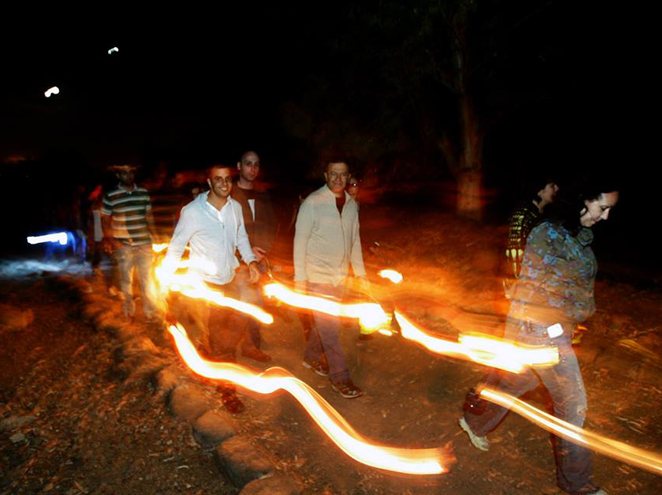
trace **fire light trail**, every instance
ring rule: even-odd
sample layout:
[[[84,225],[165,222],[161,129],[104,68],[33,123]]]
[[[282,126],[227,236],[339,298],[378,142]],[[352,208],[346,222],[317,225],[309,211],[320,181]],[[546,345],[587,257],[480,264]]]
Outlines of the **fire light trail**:
[[[154,243],[153,242],[152,247],[153,252],[158,253],[164,252],[163,251],[167,248],[169,244],[167,243]]]
[[[212,289],[206,285],[199,275],[193,272],[188,272],[184,274],[180,274],[174,273],[161,265],[155,269],[156,278],[163,289],[178,292],[188,297],[196,299],[203,299],[213,303],[219,306],[228,307],[248,315],[265,324],[272,324],[274,320],[272,315],[266,312],[261,307],[232,298],[223,296],[223,293]],[[188,267],[193,266],[207,270],[215,270],[214,264],[206,260],[196,259],[191,259],[185,262],[180,262],[180,267],[184,266]]]
[[[580,428],[557,418],[532,406],[521,400],[487,387],[480,392],[481,397],[515,412],[544,429],[567,440],[623,462],[639,467],[662,476],[662,457],[658,454],[635,447],[629,445]]]
[[[401,473],[420,475],[440,474],[448,472],[448,466],[454,459],[447,455],[445,461],[446,465],[442,464],[443,450],[438,448],[420,449],[410,449],[381,446],[366,439],[353,429],[340,414],[327,403],[324,399],[305,383],[293,376],[283,368],[273,367],[260,374],[255,374],[244,367],[233,363],[224,363],[207,361],[200,356],[188,338],[185,329],[179,324],[169,326],[169,331],[174,338],[177,349],[185,362],[194,372],[206,378],[231,381],[249,390],[262,394],[270,394],[280,389],[287,391],[300,403],[315,422],[336,445],[348,455],[360,463],[380,469]]]
[[[529,366],[548,366],[558,363],[559,359],[557,347],[529,346],[522,346],[495,338],[470,335],[460,335],[457,342],[453,342],[429,335],[418,328],[397,311],[394,311],[395,317],[400,327],[400,332],[403,338],[416,342],[432,352],[469,360],[485,365],[515,373],[519,373]]]
[[[263,286],[264,293],[269,297],[273,297],[291,306],[306,309],[310,309],[334,316],[355,318],[359,319],[359,323],[366,328],[378,328],[390,325],[390,318],[378,303],[365,303],[343,304],[333,300],[321,297],[298,293],[277,282],[270,282]]]

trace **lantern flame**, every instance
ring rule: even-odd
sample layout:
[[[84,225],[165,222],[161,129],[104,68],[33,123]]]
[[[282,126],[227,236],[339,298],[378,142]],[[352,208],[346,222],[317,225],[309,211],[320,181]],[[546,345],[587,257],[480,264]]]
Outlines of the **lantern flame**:
[[[389,280],[395,284],[400,284],[403,280],[403,275],[399,272],[395,270],[391,269],[384,269],[378,272],[378,274],[381,277]]]
[[[211,362],[202,358],[188,338],[185,329],[178,324],[169,326],[169,331],[174,338],[177,349],[185,362],[195,373],[207,378],[233,382],[249,390],[262,394],[270,394],[278,390],[285,390],[297,400],[327,436],[343,451],[358,462],[380,469],[402,473],[421,475],[448,473],[448,467],[442,464],[443,450],[438,448],[420,449],[408,449],[383,446],[367,440],[354,430],[317,392],[282,368],[273,367],[261,373],[257,374],[242,366],[232,363]],[[446,463],[452,462],[452,458],[447,455]]]
[[[491,388],[485,387],[480,393],[481,397],[501,406],[514,411],[538,426],[554,434],[570,441],[615,459],[647,470],[659,475],[662,474],[662,457],[658,454],[617,441],[586,430],[559,419],[528,404],[514,397]]]

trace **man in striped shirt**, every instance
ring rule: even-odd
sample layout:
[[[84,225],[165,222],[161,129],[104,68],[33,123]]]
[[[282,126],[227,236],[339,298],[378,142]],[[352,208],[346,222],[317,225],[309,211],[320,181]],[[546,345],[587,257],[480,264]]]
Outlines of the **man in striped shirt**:
[[[102,216],[105,250],[113,255],[116,262],[120,287],[123,297],[123,314],[129,319],[133,319],[135,312],[135,305],[132,288],[134,270],[137,275],[142,294],[144,318],[149,321],[158,317],[150,275],[152,262],[152,236],[155,230],[151,212],[150,198],[146,189],[137,186],[135,182],[135,165],[118,165],[110,168],[116,173],[119,183],[116,188],[107,192],[103,197]]]

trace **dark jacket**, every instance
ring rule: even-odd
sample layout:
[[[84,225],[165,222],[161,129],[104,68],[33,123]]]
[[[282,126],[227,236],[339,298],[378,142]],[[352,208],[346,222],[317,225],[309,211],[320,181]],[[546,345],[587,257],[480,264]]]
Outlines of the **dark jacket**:
[[[269,194],[265,191],[251,190],[246,190],[242,189],[235,183],[232,190],[231,197],[241,204],[243,213],[245,227],[252,247],[259,247],[269,252],[273,245],[277,229],[277,220]],[[255,198],[255,220],[253,216],[249,203],[251,197]]]

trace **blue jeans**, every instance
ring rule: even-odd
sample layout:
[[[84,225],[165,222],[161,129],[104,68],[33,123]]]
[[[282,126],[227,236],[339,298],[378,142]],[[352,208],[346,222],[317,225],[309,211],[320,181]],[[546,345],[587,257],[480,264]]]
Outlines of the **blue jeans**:
[[[123,245],[115,250],[113,254],[117,264],[117,273],[120,289],[123,295],[123,314],[128,317],[133,317],[135,313],[135,304],[133,296],[133,274],[136,273],[142,294],[143,306],[143,310],[145,318],[151,318],[156,315],[157,309],[155,304],[154,291],[151,279],[151,269],[153,258],[151,244],[137,246]]]
[[[350,377],[340,339],[341,323],[339,317],[333,316],[318,312],[312,311],[314,325],[309,334],[304,353],[304,359],[309,362],[320,360],[323,353],[325,355],[329,366],[329,377],[332,383],[339,383],[347,381]],[[331,296],[339,300],[343,298],[345,291],[344,285],[337,286],[308,283],[306,288],[310,293]]]
[[[587,409],[586,393],[578,362],[571,344],[573,325],[564,325],[564,334],[552,340],[548,335],[546,327],[508,318],[504,337],[524,344],[551,345],[558,346],[560,362],[553,367],[530,369],[520,374],[504,372],[492,373],[488,380],[489,385],[496,390],[518,397],[537,387],[540,382],[545,386],[552,400],[554,413],[557,418],[579,427],[583,427]],[[589,493],[596,490],[591,481],[592,475],[592,456],[589,450],[565,439],[554,437],[554,449],[557,471],[557,484],[564,491],[572,494]],[[475,434],[482,436],[495,429],[507,413],[507,409],[489,402],[481,415],[465,412],[465,419]]]

